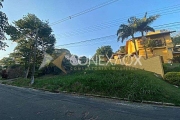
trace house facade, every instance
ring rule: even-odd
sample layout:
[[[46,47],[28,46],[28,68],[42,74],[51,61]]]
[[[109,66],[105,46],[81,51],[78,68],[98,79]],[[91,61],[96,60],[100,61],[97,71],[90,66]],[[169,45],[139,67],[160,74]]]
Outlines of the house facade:
[[[171,33],[175,31],[171,31],[159,30],[160,31],[153,32],[149,32],[145,37],[146,40],[142,40],[142,37],[136,37],[135,40],[136,45],[139,56],[146,58],[146,54],[145,49],[146,46],[147,56],[149,58],[150,58],[154,56],[161,56],[163,63],[167,63],[172,62],[173,58],[173,46],[174,48],[170,34]],[[135,49],[134,44],[132,40],[133,39],[131,39],[126,42],[126,54],[135,54]],[[147,43],[143,42],[146,41],[147,41]]]

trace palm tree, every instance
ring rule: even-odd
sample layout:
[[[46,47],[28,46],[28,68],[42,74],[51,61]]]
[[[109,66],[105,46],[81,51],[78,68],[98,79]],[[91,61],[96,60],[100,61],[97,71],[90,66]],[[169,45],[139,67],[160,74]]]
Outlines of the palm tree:
[[[130,23],[128,25],[122,24],[120,26],[117,32],[118,40],[118,42],[121,38],[121,42],[122,42],[130,36],[132,37],[132,40],[134,44],[136,55],[138,55],[136,44],[135,40],[134,35],[137,31],[136,28],[137,30],[137,21],[136,17],[132,17],[128,19],[128,23]]]
[[[3,7],[2,2],[4,2],[4,0],[1,0],[0,3],[0,7]]]
[[[152,31],[155,32],[154,28],[150,27],[149,25],[157,19],[160,15],[157,15],[151,16],[147,18],[147,11],[142,19],[137,19],[137,31],[141,32],[142,38],[144,44],[145,54],[146,54],[146,58],[148,58],[146,47],[147,49],[147,47],[145,43],[146,39],[144,35],[144,32]]]

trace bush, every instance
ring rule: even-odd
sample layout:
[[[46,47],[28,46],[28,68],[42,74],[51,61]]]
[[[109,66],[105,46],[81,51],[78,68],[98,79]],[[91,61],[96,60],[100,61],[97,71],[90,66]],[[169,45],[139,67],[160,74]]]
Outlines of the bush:
[[[178,57],[174,57],[173,62],[176,63],[180,63],[180,56],[176,56]]]
[[[8,77],[7,71],[6,70],[2,70],[1,74],[2,78],[7,79]]]
[[[180,72],[180,64],[176,63],[173,63],[172,65],[168,63],[164,64],[163,63],[164,73],[171,72]]]
[[[11,79],[20,77],[24,77],[24,73],[25,75],[24,71],[26,71],[19,65],[12,65],[14,66],[10,66],[7,70],[8,78]]]
[[[180,86],[180,72],[169,72],[165,74],[165,80],[174,85]]]

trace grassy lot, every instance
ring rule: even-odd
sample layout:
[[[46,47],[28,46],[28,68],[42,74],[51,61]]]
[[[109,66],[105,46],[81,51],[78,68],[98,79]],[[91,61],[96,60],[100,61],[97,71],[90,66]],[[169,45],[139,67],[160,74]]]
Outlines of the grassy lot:
[[[31,87],[38,89],[45,89],[49,91],[56,92],[64,91],[80,93],[96,94],[101,95],[114,97],[125,98],[132,101],[137,100],[144,100],[151,101],[164,102],[173,103],[177,105],[180,105],[180,88],[177,88],[167,83],[163,80],[159,78],[156,77],[153,73],[144,71],[142,70],[127,70],[123,69],[119,70],[111,70],[107,68],[105,69],[107,70],[90,70],[78,71],[67,75],[51,76],[47,76],[41,77],[36,79],[34,85],[30,86],[30,84],[29,86],[30,80],[23,79],[19,79],[11,83],[11,84],[16,86]]]

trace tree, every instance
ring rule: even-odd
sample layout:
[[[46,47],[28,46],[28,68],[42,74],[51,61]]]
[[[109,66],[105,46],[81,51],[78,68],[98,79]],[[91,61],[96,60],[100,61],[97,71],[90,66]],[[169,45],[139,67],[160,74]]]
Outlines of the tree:
[[[0,50],[5,50],[5,47],[9,47],[8,46],[6,42],[2,42],[7,39],[5,35],[7,25],[8,26],[9,25],[7,16],[6,15],[6,14],[1,11],[0,12]],[[2,2],[5,0],[1,0],[0,5],[0,7],[3,7]]]
[[[132,40],[134,44],[136,55],[138,55],[138,53],[135,40],[134,35],[137,31],[137,18],[135,17],[130,17],[128,20],[128,25],[124,24],[121,24],[118,30],[117,29],[118,42],[121,38],[121,42],[124,42],[124,40],[131,36],[132,38]]]
[[[3,68],[8,68],[10,66],[15,64],[15,62],[13,58],[11,57],[5,57],[1,59],[0,62],[1,65],[5,67]]]
[[[155,32],[154,28],[150,27],[149,25],[156,20],[159,16],[160,15],[157,15],[151,16],[147,18],[147,11],[142,19],[137,19],[137,31],[139,31],[141,33],[143,42],[143,46],[145,50],[146,58],[148,58],[147,52],[146,47],[147,49],[147,42],[148,44],[146,37],[144,36],[144,32],[152,31]]]
[[[32,47],[32,43],[29,43],[33,41],[29,41],[29,42],[23,39],[21,40],[19,40],[17,45],[14,50],[14,52],[10,54],[15,60],[16,62],[22,65],[23,65],[26,70],[25,78],[27,78],[29,73],[30,68],[32,65],[32,53],[33,55]]]
[[[119,50],[118,50],[115,52],[126,53],[126,49],[125,51],[126,47],[127,46],[120,46]]]
[[[16,50],[17,54],[21,56],[21,58],[25,60],[26,61],[27,71],[27,73],[29,69],[31,64],[30,64],[32,61],[32,66],[31,84],[35,83],[34,82],[35,69],[37,65],[39,59],[42,58],[43,54],[43,52],[52,53],[54,48],[55,41],[56,41],[55,37],[52,33],[52,30],[47,21],[42,21],[33,14],[28,14],[28,15],[19,20],[14,22],[14,25],[16,26],[9,26],[6,30],[8,35],[10,35],[11,39],[16,42],[18,43],[18,44],[15,50]]]
[[[80,57],[79,58],[79,59],[82,65],[83,64],[84,64],[88,62],[88,58],[86,56],[82,56]]]
[[[107,63],[108,58],[110,58],[112,56],[113,52],[111,46],[103,46],[97,49],[95,54],[94,57],[98,56],[97,57],[98,59],[101,54],[101,58],[103,56],[102,60],[103,58]]]
[[[180,36],[176,36],[172,38],[172,39],[174,46],[174,47],[178,44],[180,44]]]

